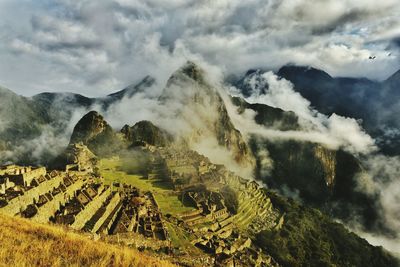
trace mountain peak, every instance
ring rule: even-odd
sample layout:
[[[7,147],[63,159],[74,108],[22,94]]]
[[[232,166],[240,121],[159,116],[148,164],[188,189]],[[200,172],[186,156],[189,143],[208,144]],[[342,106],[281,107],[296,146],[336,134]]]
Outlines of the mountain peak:
[[[389,83],[400,82],[400,70],[397,71],[391,75],[388,79],[385,80],[385,83]]]
[[[2,86],[0,86],[0,92],[3,93],[1,92],[13,93],[14,95],[14,92],[13,92],[9,89]]]
[[[325,71],[310,66],[290,65],[286,65],[281,68],[280,68],[278,72],[278,76],[286,78],[287,77],[298,76],[300,75],[304,77],[311,77],[314,79],[325,80],[329,80],[333,78]]]
[[[246,76],[259,73],[261,72],[261,69],[250,69],[246,72],[245,76]]]
[[[74,128],[71,138],[70,143],[76,143],[81,142],[84,144],[88,144],[99,135],[105,132],[113,131],[111,128],[101,115],[96,111],[90,111],[80,119]]]
[[[156,82],[155,78],[151,77],[152,76],[147,75],[138,83],[132,84],[128,86],[122,90],[119,91],[108,95],[108,97],[112,97],[111,98],[120,100],[124,97],[131,97],[135,94],[139,92],[143,92],[146,88],[150,87]]]
[[[187,61],[184,65],[173,74],[172,78],[182,75],[183,75],[195,81],[200,83],[204,83],[205,81],[204,75],[204,71],[197,65],[193,62],[191,61]]]
[[[150,145],[159,146],[165,146],[172,143],[173,137],[168,133],[165,130],[161,129],[149,121],[144,120],[136,123],[134,126],[130,127],[126,124],[121,130],[121,132],[124,136],[127,141],[133,145],[141,144],[145,143]]]
[[[34,95],[31,99],[35,101],[41,103],[39,104],[45,105],[47,109],[50,109],[52,105],[56,103],[65,104],[72,107],[76,107],[83,106],[88,108],[89,107],[95,102],[95,98],[89,98],[80,94],[71,93],[67,92],[45,92]]]
[[[98,156],[101,155],[109,155],[120,149],[123,145],[111,127],[100,114],[96,111],[91,111],[80,119],[74,128],[69,145],[74,144],[81,143],[85,145]]]

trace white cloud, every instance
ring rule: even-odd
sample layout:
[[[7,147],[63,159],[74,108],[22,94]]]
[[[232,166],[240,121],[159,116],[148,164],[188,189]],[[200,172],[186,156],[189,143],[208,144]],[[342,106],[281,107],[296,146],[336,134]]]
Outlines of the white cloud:
[[[366,172],[361,173],[355,178],[358,183],[358,190],[369,194],[377,199],[377,210],[380,215],[380,220],[386,228],[392,231],[391,233],[386,235],[368,232],[365,231],[361,225],[356,225],[350,224],[350,227],[357,233],[368,240],[372,245],[380,245],[393,252],[400,258],[400,179],[400,157],[391,157],[380,155],[369,155],[363,162]]]
[[[264,73],[257,73],[249,77],[246,82],[252,87],[252,95],[244,98],[249,102],[265,104],[274,107],[280,108],[286,111],[293,111],[298,115],[302,130],[296,131],[281,131],[274,129],[267,129],[255,124],[244,128],[245,131],[263,136],[272,139],[293,139],[320,143],[330,148],[335,149],[341,148],[353,154],[367,154],[376,150],[375,141],[363,130],[358,121],[352,118],[347,118],[334,114],[328,117],[312,108],[310,102],[293,89],[293,85],[287,80],[278,78],[274,73],[270,72]],[[248,115],[244,115],[247,117],[237,122],[239,124],[249,120]],[[238,90],[234,87],[230,89],[233,94],[238,94]],[[265,93],[261,89],[268,87]]]
[[[323,0],[268,0],[248,0],[185,1],[181,0],[167,1],[160,0],[142,1],[117,0],[113,1],[80,1],[60,0],[55,2],[41,1],[17,1],[5,0],[0,3],[0,15],[2,19],[0,26],[0,52],[2,59],[0,66],[0,79],[5,86],[25,95],[30,95],[41,90],[52,91],[72,91],[94,96],[112,92],[149,74],[156,76],[172,72],[171,62],[183,62],[187,59],[200,58],[212,65],[220,66],[225,73],[239,73],[255,67],[275,69],[289,62],[312,65],[326,70],[333,75],[368,76],[372,78],[384,78],[399,68],[399,52],[397,47],[388,48],[392,39],[398,37],[400,25],[399,14],[400,8],[396,0],[375,1]],[[66,77],[70,80],[70,84],[59,83]],[[375,61],[368,60],[370,54],[377,57]]]

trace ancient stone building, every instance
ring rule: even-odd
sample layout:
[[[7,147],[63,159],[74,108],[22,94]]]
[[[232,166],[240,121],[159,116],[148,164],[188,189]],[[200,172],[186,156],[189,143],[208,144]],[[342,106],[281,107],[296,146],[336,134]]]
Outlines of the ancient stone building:
[[[38,168],[9,165],[0,168],[0,212],[14,216],[21,216],[40,223],[50,222],[67,225],[76,230],[80,230],[102,235],[117,234],[136,234],[156,240],[166,241],[170,238],[163,222],[163,217],[154,196],[149,192],[142,193],[135,187],[120,184],[116,186],[105,185],[100,179],[84,168],[62,171],[55,171],[47,172],[45,167]]]

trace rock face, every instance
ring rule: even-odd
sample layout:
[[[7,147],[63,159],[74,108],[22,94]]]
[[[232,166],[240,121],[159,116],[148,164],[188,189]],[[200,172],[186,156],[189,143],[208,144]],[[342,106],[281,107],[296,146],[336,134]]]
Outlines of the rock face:
[[[296,130],[300,129],[297,115],[293,112],[289,111],[285,111],[279,108],[275,108],[267,105],[255,103],[251,104],[247,102],[242,98],[238,97],[232,97],[231,99],[233,104],[238,107],[237,112],[241,115],[246,109],[250,109],[256,112],[255,119],[256,123],[262,125],[266,127],[284,131],[287,130]]]
[[[188,144],[200,142],[207,138],[214,140],[221,146],[225,147],[231,153],[234,160],[243,166],[254,166],[255,160],[242,135],[234,126],[229,116],[224,102],[221,96],[215,87],[208,83],[203,70],[190,61],[173,74],[168,81],[167,85],[160,97],[160,101],[167,105],[176,107],[175,114],[189,125],[190,131],[186,136]]]
[[[83,142],[85,144],[92,142],[103,135],[109,135],[112,133],[112,129],[104,119],[97,111],[91,111],[81,118],[74,128],[73,134],[72,134],[70,142],[71,143]]]
[[[66,158],[66,162],[69,166],[74,167],[76,167],[72,165],[76,165],[78,170],[93,170],[96,168],[97,162],[97,158],[85,145],[79,144],[71,144],[66,150],[65,154]]]
[[[92,151],[97,155],[104,155],[109,154],[117,150],[122,145],[120,141],[116,135],[111,127],[97,111],[91,111],[80,119],[74,128],[70,141],[70,144],[82,143],[88,147]]]
[[[317,145],[314,149],[314,154],[317,159],[319,159],[323,169],[323,171],[325,174],[325,181],[328,188],[333,189],[334,185],[335,185],[336,169],[336,151],[327,149],[320,145]]]
[[[291,141],[273,142],[258,139],[257,144],[253,149],[267,149],[274,163],[274,167],[271,173],[271,177],[262,177],[260,178],[274,188],[281,188],[286,185],[292,192],[298,191],[301,198],[315,205],[321,204],[325,202],[330,198],[336,179],[336,161],[335,152],[327,149],[317,144],[306,142]]]
[[[355,157],[341,150],[332,150],[316,143],[292,140],[273,141],[257,136],[252,136],[249,142],[251,150],[256,157],[256,177],[261,180],[269,186],[292,196],[300,197],[306,203],[319,208],[339,218],[348,219],[352,216],[352,211],[356,210],[368,225],[378,218],[374,208],[374,202],[372,198],[356,190],[357,186],[355,175],[363,171],[361,164]],[[283,131],[295,131],[301,129],[296,114],[260,104],[250,104],[240,98],[233,98],[233,103],[238,106],[238,112],[242,113],[246,109],[250,109],[256,112],[255,120],[257,124]],[[268,157],[272,163],[272,169],[267,172],[264,171],[263,158],[263,151],[268,151]]]
[[[244,97],[248,97],[250,96],[256,91],[260,93],[264,94],[267,92],[268,88],[268,83],[262,77],[262,70],[256,69],[254,70],[248,70],[246,74],[240,79],[234,83],[235,87],[239,88]]]
[[[155,146],[165,146],[170,145],[173,141],[173,137],[168,133],[166,131],[159,128],[149,121],[141,121],[130,127],[131,126],[125,125],[121,130],[122,135],[123,133],[124,138],[129,144],[134,145],[139,145],[144,143]]]
[[[258,177],[271,187],[280,190],[284,193],[300,197],[304,202],[320,209],[338,218],[345,219],[350,219],[356,211],[364,221],[366,226],[371,225],[378,217],[374,204],[373,198],[361,192],[357,192],[357,182],[355,178],[356,174],[363,172],[363,168],[355,157],[346,152],[339,150],[332,150],[315,143],[294,141],[270,142],[268,140],[254,139],[252,147],[254,154],[258,155],[260,149],[267,149],[273,162],[273,168],[269,176],[262,176],[260,171],[258,171]]]

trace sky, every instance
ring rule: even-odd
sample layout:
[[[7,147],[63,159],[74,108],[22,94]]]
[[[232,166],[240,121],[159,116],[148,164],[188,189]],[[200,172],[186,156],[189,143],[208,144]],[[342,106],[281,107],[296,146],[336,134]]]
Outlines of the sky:
[[[101,96],[117,91],[150,75],[163,82],[188,59],[207,66],[213,66],[226,76],[233,74],[240,75],[249,69],[260,68],[267,70],[276,70],[286,64],[308,65],[322,69],[334,76],[366,77],[382,81],[400,68],[400,6],[397,0],[179,0],[17,0],[0,0],[0,85],[23,95],[30,96],[43,91],[80,93],[89,96]]]

